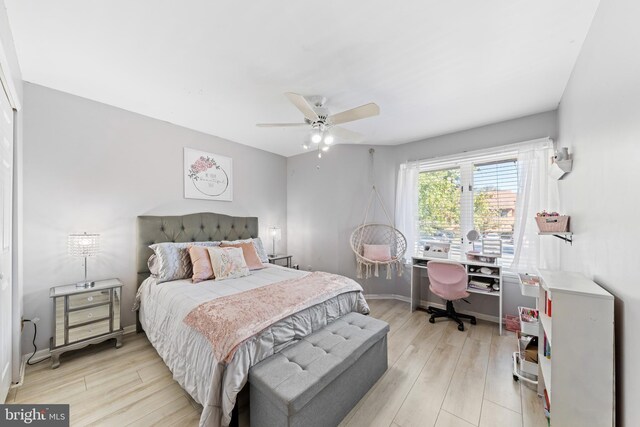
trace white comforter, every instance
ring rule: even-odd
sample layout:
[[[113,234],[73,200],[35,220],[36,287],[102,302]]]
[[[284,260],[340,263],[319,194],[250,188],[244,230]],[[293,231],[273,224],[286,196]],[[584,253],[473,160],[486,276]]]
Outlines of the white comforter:
[[[199,403],[203,405],[200,427],[228,425],[237,395],[246,382],[250,367],[336,319],[352,311],[368,313],[369,309],[361,293],[352,292],[340,295],[281,320],[258,335],[244,342],[236,352],[230,364],[225,366],[214,357],[211,345],[203,335],[184,324],[183,319],[194,308],[207,301],[285,280],[305,276],[307,272],[269,265],[265,269],[253,271],[250,276],[222,281],[207,281],[194,285],[188,279],[157,284],[153,278],[146,279],[137,291],[140,305],[140,320],[149,340],[172,372],[175,380]]]

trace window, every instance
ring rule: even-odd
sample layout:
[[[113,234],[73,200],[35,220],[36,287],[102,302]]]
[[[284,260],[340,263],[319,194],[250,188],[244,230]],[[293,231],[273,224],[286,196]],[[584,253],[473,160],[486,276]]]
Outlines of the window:
[[[473,182],[472,186],[474,202],[473,207],[473,226],[483,237],[500,239],[502,244],[502,258],[509,260],[513,259],[514,249],[513,235],[514,231],[518,183],[517,161],[512,159],[482,164],[474,164],[473,169]]]
[[[420,173],[418,180],[419,188],[418,192],[419,196],[418,210],[419,220],[419,247],[423,247],[433,241],[451,243],[455,246],[455,250],[459,252],[460,248],[460,220],[461,180],[459,167],[443,170],[427,171]]]
[[[513,235],[516,217],[516,207],[518,184],[518,171],[517,162],[512,155],[501,153],[455,162],[454,168],[449,165],[423,163],[418,180],[418,206],[419,228],[418,246],[423,247],[431,242],[446,242],[451,244],[450,254],[454,256],[472,249],[472,243],[467,241],[465,235],[472,229],[477,230],[483,238],[500,240],[502,247],[502,260],[508,263],[513,259],[514,249]],[[480,249],[479,242],[474,249]]]

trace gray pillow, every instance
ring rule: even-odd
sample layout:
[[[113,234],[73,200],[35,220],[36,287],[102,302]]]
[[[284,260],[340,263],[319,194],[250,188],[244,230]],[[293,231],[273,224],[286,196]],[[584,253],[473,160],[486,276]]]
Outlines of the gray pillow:
[[[188,251],[188,247],[193,245],[202,246],[219,246],[221,242],[206,241],[208,242],[189,242],[179,243],[167,242],[155,244],[149,246],[154,252],[156,257],[153,262],[157,263],[157,272],[154,276],[157,280],[157,284],[169,281],[191,278],[192,274],[192,266],[190,256]],[[149,263],[152,261],[150,257]],[[150,267],[150,271],[153,273]]]
[[[267,253],[263,245],[263,243],[260,237],[258,237],[253,239],[253,242],[256,249],[256,251],[260,259],[263,263],[269,263]]]

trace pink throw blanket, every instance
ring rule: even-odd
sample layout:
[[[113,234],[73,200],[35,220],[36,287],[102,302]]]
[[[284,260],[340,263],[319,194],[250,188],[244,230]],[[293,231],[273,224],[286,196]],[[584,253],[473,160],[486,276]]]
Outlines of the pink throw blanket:
[[[184,322],[205,336],[212,345],[213,352],[218,361],[230,362],[238,346],[246,340],[259,333],[273,324],[293,314],[341,294],[351,292],[361,292],[362,288],[354,281],[343,276],[320,272],[314,272],[306,276],[283,281],[270,285],[215,299],[202,304],[194,309],[185,317]]]

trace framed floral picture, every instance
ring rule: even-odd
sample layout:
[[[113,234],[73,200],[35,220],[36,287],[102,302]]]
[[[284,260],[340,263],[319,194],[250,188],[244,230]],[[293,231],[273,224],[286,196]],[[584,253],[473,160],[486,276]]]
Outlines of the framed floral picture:
[[[184,198],[211,200],[228,201],[233,201],[232,168],[232,159],[221,155],[206,152],[184,147]]]

